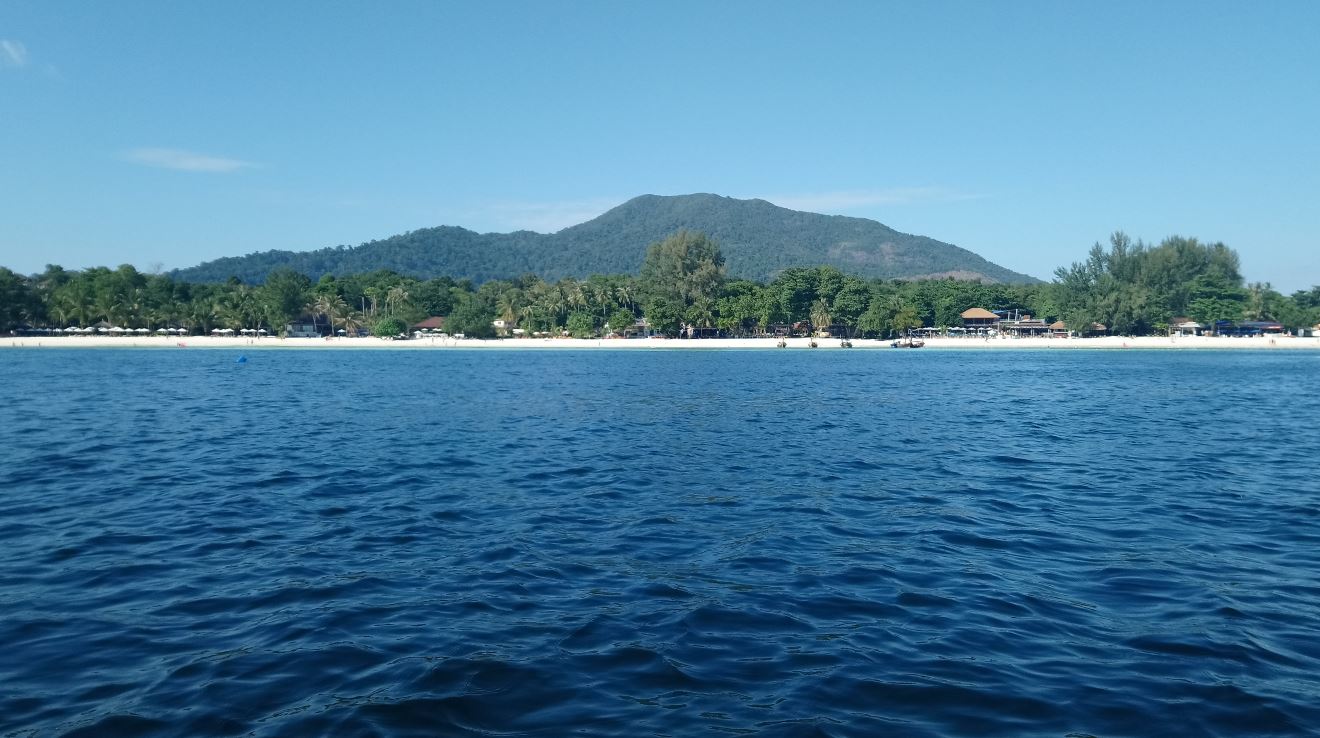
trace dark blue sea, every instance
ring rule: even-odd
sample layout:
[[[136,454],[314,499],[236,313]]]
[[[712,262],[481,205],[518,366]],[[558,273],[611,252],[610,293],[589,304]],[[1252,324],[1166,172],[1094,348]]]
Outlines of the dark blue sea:
[[[1155,351],[270,351],[188,350],[0,350],[0,736],[1232,736],[1320,735],[1320,353]]]

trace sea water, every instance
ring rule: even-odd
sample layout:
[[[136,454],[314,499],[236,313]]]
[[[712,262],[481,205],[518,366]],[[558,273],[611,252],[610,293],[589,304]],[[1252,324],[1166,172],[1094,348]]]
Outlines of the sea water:
[[[0,736],[697,736],[1214,736],[1307,734],[1320,723],[1320,356],[1306,352],[600,351],[247,351],[245,364],[228,350],[41,350],[0,352],[4,400],[0,412]]]

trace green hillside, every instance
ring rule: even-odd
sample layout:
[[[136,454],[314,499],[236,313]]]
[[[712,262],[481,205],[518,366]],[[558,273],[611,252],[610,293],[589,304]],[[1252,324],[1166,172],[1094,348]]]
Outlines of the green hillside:
[[[631,200],[590,221],[548,235],[528,231],[480,234],[454,225],[422,229],[353,247],[334,247],[308,252],[273,251],[220,259],[175,272],[179,279],[195,282],[219,282],[235,276],[247,283],[259,283],[274,268],[288,267],[314,278],[327,273],[339,276],[385,269],[420,278],[447,276],[479,282],[533,273],[547,280],[602,274],[638,272],[647,246],[681,229],[705,232],[720,244],[731,276],[766,281],[787,267],[829,265],[859,276],[889,279],[952,276],[989,282],[1032,283],[1037,279],[1002,268],[967,250],[926,237],[903,234],[873,220],[794,211],[760,200],[742,200],[708,194],[677,196],[644,195]]]

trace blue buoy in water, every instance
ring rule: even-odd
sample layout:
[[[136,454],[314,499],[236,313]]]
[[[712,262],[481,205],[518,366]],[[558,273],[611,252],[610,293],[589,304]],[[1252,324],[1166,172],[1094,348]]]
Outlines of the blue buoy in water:
[[[243,364],[247,362],[247,357],[245,356],[240,356],[236,361],[236,363]]]

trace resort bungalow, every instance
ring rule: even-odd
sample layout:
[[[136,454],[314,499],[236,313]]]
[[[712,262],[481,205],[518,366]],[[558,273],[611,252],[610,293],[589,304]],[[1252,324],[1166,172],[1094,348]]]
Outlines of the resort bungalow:
[[[445,324],[445,318],[440,316],[433,316],[425,319],[416,324],[411,327],[412,331],[428,333],[431,332],[442,332]]]
[[[967,310],[961,313],[964,330],[968,333],[981,334],[992,331],[999,316],[987,310],[979,307]]]
[[[291,338],[318,338],[324,335],[321,328],[311,316],[303,315],[293,322],[285,325],[285,336]]]
[[[1180,336],[1192,336],[1199,335],[1204,331],[1206,326],[1190,319],[1186,317],[1178,317],[1171,320],[1170,331],[1171,335]]]
[[[1064,321],[1058,320],[1050,325],[1049,327],[1052,337],[1061,338],[1067,338],[1070,334]]]

